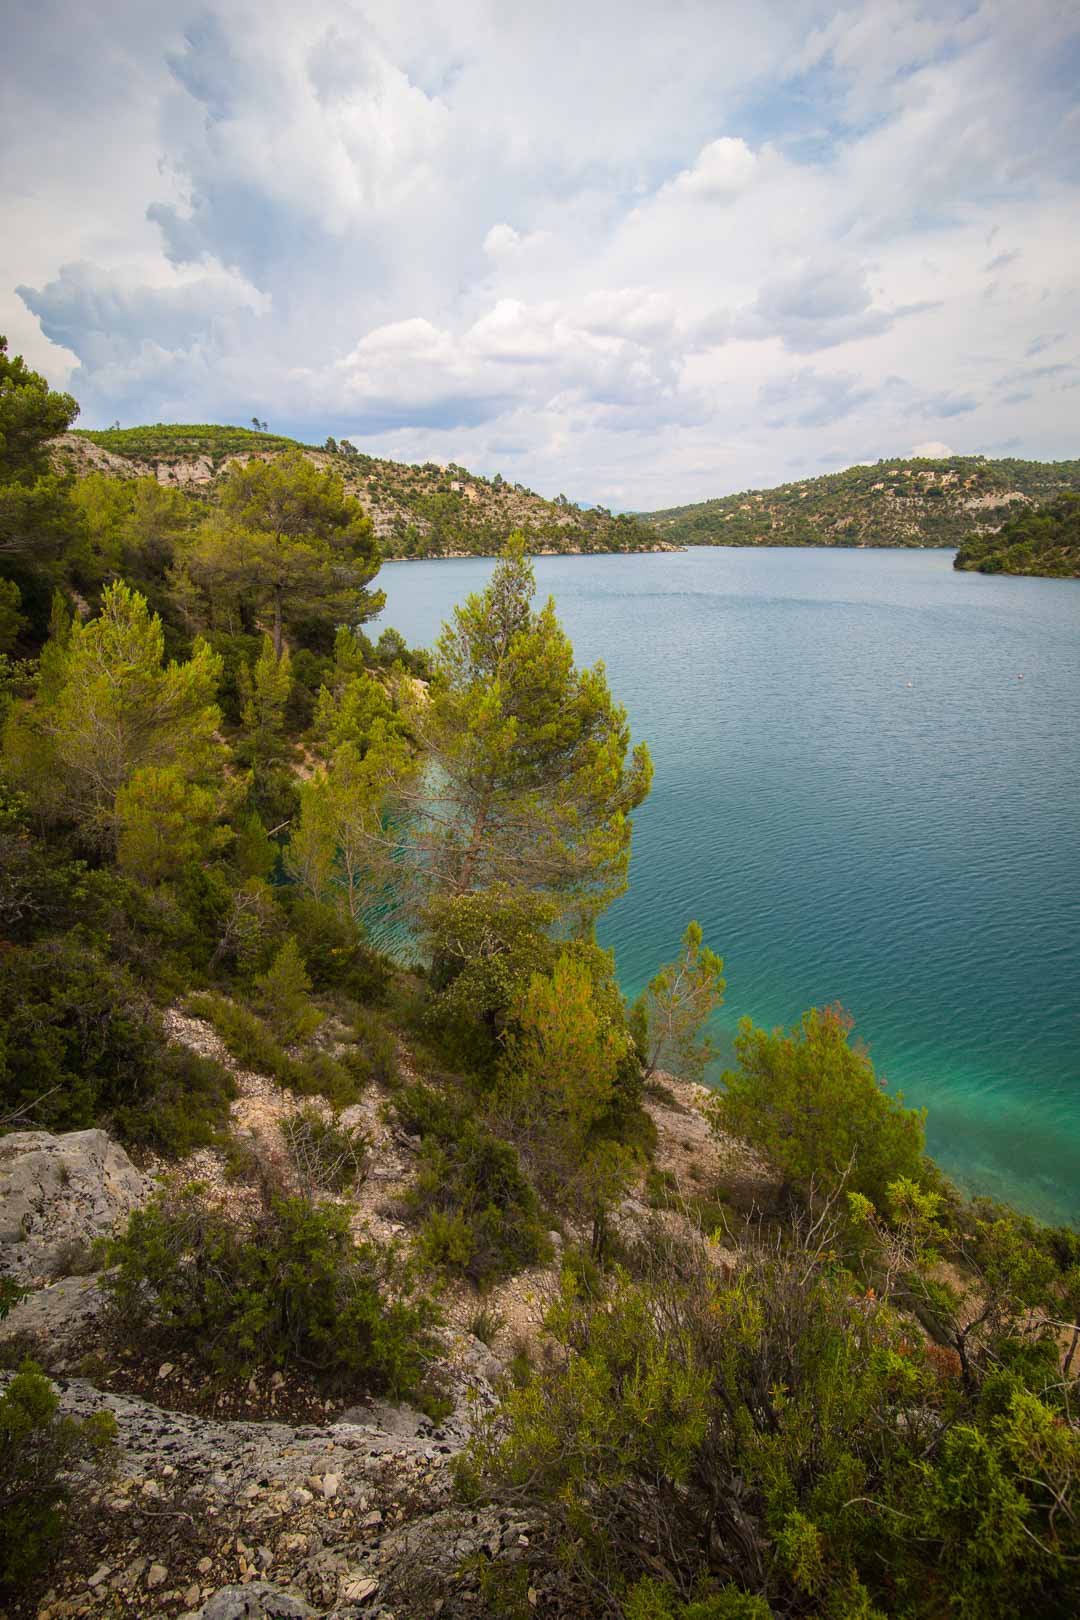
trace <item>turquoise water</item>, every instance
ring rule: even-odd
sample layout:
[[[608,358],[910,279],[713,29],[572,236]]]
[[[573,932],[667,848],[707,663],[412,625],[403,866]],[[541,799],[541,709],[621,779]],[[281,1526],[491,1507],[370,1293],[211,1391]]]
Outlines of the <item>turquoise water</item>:
[[[703,549],[668,556],[537,559],[539,590],[552,593],[580,661],[605,660],[611,687],[655,757],[655,789],[636,817],[630,890],[602,920],[601,940],[615,947],[623,988],[632,995],[674,950],[691,915],[725,959],[729,991],[714,1033],[727,1046],[742,1014],[768,1026],[795,1021],[805,1007],[841,1000],[891,1087],[928,1109],[929,1150],[969,1189],[1000,1195],[1045,1218],[1080,1220],[1080,582],[1007,579],[954,573],[949,552]],[[389,596],[384,618],[415,644],[428,644],[455,603],[484,583],[493,564],[473,559],[386,566],[379,581]]]

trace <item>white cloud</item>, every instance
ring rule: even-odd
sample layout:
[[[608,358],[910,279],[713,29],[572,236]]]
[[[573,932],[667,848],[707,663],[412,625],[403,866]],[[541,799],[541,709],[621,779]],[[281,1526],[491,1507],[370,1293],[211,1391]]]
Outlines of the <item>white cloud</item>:
[[[44,0],[13,30],[0,145],[6,228],[0,254],[0,326],[57,382],[69,375],[89,421],[262,415],[309,438],[354,433],[367,448],[464,463],[607,504],[667,504],[790,476],[791,465],[873,458],[948,427],[960,451],[1011,439],[1022,454],[1076,453],[1061,395],[1080,364],[1074,317],[1080,286],[1078,19],[1055,0],[1032,0],[1023,13],[1005,0],[862,0],[841,10],[821,0],[747,9],[735,0],[689,0],[673,14],[634,0],[497,9],[493,0],[356,1],[204,0],[191,12],[157,0],[115,0],[105,19]]]
[[[955,455],[956,451],[949,445],[942,441],[928,441],[911,447],[907,454],[911,457],[922,457],[932,459],[946,458]]]
[[[758,159],[742,138],[726,136],[712,141],[701,150],[693,167],[683,171],[674,181],[674,189],[691,199],[729,200],[739,195],[753,182],[758,166]]]

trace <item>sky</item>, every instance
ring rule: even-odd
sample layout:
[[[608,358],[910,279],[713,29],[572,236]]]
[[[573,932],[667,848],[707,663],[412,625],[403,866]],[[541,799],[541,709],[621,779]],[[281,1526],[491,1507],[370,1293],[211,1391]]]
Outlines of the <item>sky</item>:
[[[874,0],[841,9],[811,0],[582,0],[296,1],[6,0],[5,89],[0,115],[0,329],[31,364],[80,399],[83,425],[263,420],[310,443],[348,435],[367,454],[449,463],[618,510],[650,510],[892,456],[976,452],[1053,459],[1080,454],[1080,12],[1073,0]]]

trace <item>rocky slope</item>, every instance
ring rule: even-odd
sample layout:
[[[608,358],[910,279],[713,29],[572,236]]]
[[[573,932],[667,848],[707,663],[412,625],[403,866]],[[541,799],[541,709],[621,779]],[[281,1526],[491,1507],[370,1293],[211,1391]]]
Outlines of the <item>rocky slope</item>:
[[[13,1214],[0,1231],[0,1270],[40,1285],[0,1325],[2,1364],[32,1353],[56,1381],[65,1414],[112,1411],[118,1428],[112,1472],[77,1487],[73,1533],[42,1601],[12,1612],[48,1620],[77,1616],[158,1615],[195,1620],[240,1620],[244,1617],[409,1617],[476,1613],[483,1569],[496,1560],[512,1574],[516,1559],[546,1532],[507,1509],[464,1510],[454,1499],[450,1465],[479,1421],[492,1410],[513,1354],[549,1355],[542,1317],[558,1286],[558,1261],[506,1280],[482,1298],[466,1284],[442,1287],[437,1377],[450,1411],[440,1421],[386,1402],[304,1402],[281,1374],[269,1374],[241,1391],[242,1417],[221,1417],[236,1408],[235,1392],[215,1390],[181,1357],[126,1352],[113,1333],[106,1298],[94,1275],[63,1275],[74,1254],[120,1225],[168,1169],[151,1161],[140,1171],[100,1130],[59,1136],[24,1131],[3,1138],[1,1171]],[[615,1219],[626,1237],[657,1221],[688,1229],[690,1205],[719,1186],[749,1202],[771,1184],[766,1167],[745,1144],[716,1136],[705,1117],[703,1089],[665,1076],[647,1101],[658,1135],[654,1171],[666,1190],[661,1211],[643,1183],[624,1200]],[[415,1172],[415,1146],[392,1122],[383,1090],[373,1084],[341,1120],[364,1127],[371,1143],[367,1176],[346,1200],[356,1233],[411,1242],[400,1216],[400,1195]],[[281,1161],[281,1124],[300,1104],[296,1097],[232,1061],[209,1024],[177,1011],[167,1015],[170,1038],[232,1067],[238,1085],[229,1128],[235,1143],[263,1162]],[[199,1179],[223,1204],[252,1195],[250,1187],[230,1176],[226,1154],[202,1148],[170,1171],[182,1180]],[[485,1307],[490,1345],[469,1330]],[[530,1610],[552,1613],[541,1590],[528,1599]],[[404,1047],[399,1059],[406,1078],[416,1073]],[[713,1244],[715,1263],[724,1264],[727,1251]]]
[[[948,547],[960,545],[966,535],[994,533],[1016,512],[1039,504],[1065,490],[1080,489],[1080,460],[1049,463],[954,456],[946,459],[887,460],[765,490],[746,491],[706,502],[638,515],[664,538],[685,545],[730,545]]]
[[[609,552],[676,549],[673,543],[634,519],[596,507],[583,510],[561,495],[553,502],[520,485],[485,478],[458,466],[402,464],[336,449],[299,446],[318,466],[335,470],[369,514],[386,558],[496,554],[511,531],[521,529],[535,553]],[[298,446],[292,440],[247,429],[170,425],[151,428],[72,432],[53,442],[56,461],[80,476],[95,470],[119,477],[155,477],[160,483],[198,495],[209,493],[232,462],[272,458]]]

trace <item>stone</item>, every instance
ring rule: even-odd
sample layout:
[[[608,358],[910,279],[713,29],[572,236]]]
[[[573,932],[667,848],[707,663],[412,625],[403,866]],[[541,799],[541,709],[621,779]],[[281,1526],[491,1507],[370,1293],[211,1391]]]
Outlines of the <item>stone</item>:
[[[168,1577],[168,1571],[166,1567],[158,1563],[153,1563],[150,1568],[146,1577],[147,1586],[152,1589],[161,1586]]]
[[[5,1271],[23,1282],[38,1283],[76,1271],[72,1259],[100,1237],[108,1235],[149,1196],[151,1181],[137,1170],[122,1148],[100,1129],[54,1135],[43,1131],[14,1132],[0,1138],[0,1253]]]
[[[337,1496],[341,1483],[340,1475],[331,1473],[324,1476],[321,1482],[321,1490],[325,1499],[330,1500]]]
[[[363,1602],[375,1594],[378,1588],[378,1581],[374,1579],[365,1577],[355,1577],[346,1581],[343,1590],[342,1595],[345,1600],[356,1603]]]
[[[111,1572],[111,1567],[107,1564],[103,1564],[88,1578],[87,1585],[92,1588],[96,1588],[99,1585],[108,1577]]]
[[[253,1582],[241,1585],[232,1585],[219,1589],[195,1614],[183,1616],[181,1620],[316,1620],[316,1612],[299,1596],[266,1582]]]

